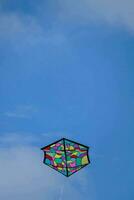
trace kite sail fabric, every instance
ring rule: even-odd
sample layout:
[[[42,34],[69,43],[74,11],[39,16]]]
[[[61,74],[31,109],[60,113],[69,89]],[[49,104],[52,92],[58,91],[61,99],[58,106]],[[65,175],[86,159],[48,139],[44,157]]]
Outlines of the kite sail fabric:
[[[57,141],[49,145],[42,148],[40,149],[44,151],[44,164],[45,164],[59,172],[68,177],[79,170],[88,165],[90,162],[88,154],[89,147],[86,146],[76,142],[64,138],[62,139]]]

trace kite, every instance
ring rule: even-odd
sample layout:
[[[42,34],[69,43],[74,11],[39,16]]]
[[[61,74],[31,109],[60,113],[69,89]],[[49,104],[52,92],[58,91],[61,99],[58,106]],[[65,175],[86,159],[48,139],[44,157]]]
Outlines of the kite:
[[[82,169],[83,167],[87,166],[90,162],[88,153],[89,147],[73,141],[63,138],[53,143],[42,148],[41,149],[44,153],[44,164],[45,164],[52,168],[61,173],[67,177]]]

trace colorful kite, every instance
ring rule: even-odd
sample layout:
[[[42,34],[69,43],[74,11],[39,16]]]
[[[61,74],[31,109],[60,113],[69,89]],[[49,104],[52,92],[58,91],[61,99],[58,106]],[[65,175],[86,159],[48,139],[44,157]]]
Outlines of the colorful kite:
[[[88,154],[89,147],[86,146],[70,140],[64,138],[62,139],[57,141],[49,145],[42,148],[40,149],[44,151],[44,164],[45,164],[59,172],[68,177],[81,169],[89,164],[90,162]]]

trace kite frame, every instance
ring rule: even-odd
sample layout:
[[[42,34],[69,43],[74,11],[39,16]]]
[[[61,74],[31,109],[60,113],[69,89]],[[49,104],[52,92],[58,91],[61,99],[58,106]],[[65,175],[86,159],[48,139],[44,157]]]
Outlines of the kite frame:
[[[89,149],[90,147],[74,141],[73,140],[65,139],[67,138],[63,138],[61,139],[56,141],[48,145],[41,148],[41,150],[43,150],[48,147],[52,145],[61,141],[63,141],[64,149],[65,149],[65,141],[68,141],[82,146],[86,148],[87,148],[87,154],[88,164],[83,165],[79,165],[82,167],[71,174],[69,176],[68,171],[67,162],[66,165],[66,169],[67,175],[66,175],[63,173],[54,168],[53,166],[46,163],[45,164],[46,157],[45,159],[46,155],[46,153],[44,150],[44,158],[43,163],[53,169],[59,173],[60,173],[65,176],[68,177],[74,174],[91,163],[90,159],[89,158]],[[65,157],[67,161],[67,159],[66,150],[65,150],[61,150],[65,152]]]
[[[82,146],[88,149],[90,148],[90,147],[82,144],[69,139],[63,138],[61,139],[56,141],[48,145],[41,148],[41,150],[45,149],[45,148],[49,147],[49,146],[59,142],[63,140],[63,141],[67,140],[68,141]]]

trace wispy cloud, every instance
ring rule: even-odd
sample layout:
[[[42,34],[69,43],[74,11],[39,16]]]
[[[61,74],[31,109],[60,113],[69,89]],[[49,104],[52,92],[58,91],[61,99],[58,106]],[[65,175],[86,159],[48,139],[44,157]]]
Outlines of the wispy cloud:
[[[50,138],[55,136],[58,137],[62,137],[60,138],[66,137],[67,134],[69,138],[70,137],[74,134],[70,133],[68,133],[64,131],[52,131],[54,132],[49,131],[51,132],[42,133],[41,135],[45,137],[49,137]]]
[[[17,36],[16,40],[22,37],[24,37],[28,40],[29,39],[35,38],[40,35],[41,37],[42,30],[41,28],[36,21],[36,19],[35,18],[30,16],[31,15],[25,15],[19,14],[15,12],[5,12],[7,13],[1,12],[0,17],[0,22],[1,26],[0,37],[11,39],[13,39]]]
[[[63,24],[68,24],[74,23],[72,24],[76,26],[80,24],[84,24],[88,26],[88,25],[92,24],[99,25],[97,24],[110,25],[114,26],[112,27],[117,27],[124,28],[124,30],[128,30],[133,33],[134,31],[134,24],[133,20],[134,16],[133,8],[134,6],[134,2],[130,0],[126,1],[118,0],[117,1],[113,0],[101,0],[103,1],[95,0],[85,0],[81,1],[71,0],[66,0],[64,1],[58,0],[56,4],[60,6],[53,6],[53,2],[51,0],[50,2],[48,15],[51,15],[52,12],[54,16],[54,21],[47,21],[46,18],[50,19],[50,17],[44,14],[44,10],[45,6],[43,2],[39,5],[36,11],[39,14],[35,15],[31,15],[30,13],[24,13],[17,11],[6,11],[5,13],[1,6],[0,21],[1,26],[0,35],[1,42],[6,40],[11,42],[10,43],[17,54],[20,54],[22,49],[30,49],[37,46],[43,46],[48,48],[48,46],[61,47],[65,44],[70,46],[69,38],[67,34],[63,28]],[[49,26],[45,25],[46,21]]]
[[[57,29],[57,24],[59,28],[62,23],[66,24],[69,20],[69,23],[75,23],[75,25],[83,23],[88,25],[89,24],[109,24],[118,27],[122,27],[127,30],[134,31],[134,21],[133,23],[134,14],[133,10],[134,6],[134,2],[130,0],[127,1],[123,0],[101,0],[103,1],[95,0],[85,0],[81,1],[71,0],[66,0],[64,1],[58,0],[56,4],[60,6],[53,6],[53,2],[50,2],[48,9],[50,14],[54,9],[54,21],[52,22],[47,21],[47,23],[51,23],[51,25],[48,29],[44,24],[46,22],[47,15],[43,13],[46,6],[43,2],[39,5],[37,10],[36,8],[37,15],[32,15],[29,13],[26,14],[18,11],[8,11],[4,12],[1,5],[0,24],[1,24],[0,37],[7,39],[13,42],[15,48],[16,44],[20,44],[23,40],[22,44],[27,46],[32,45],[42,44],[46,45],[51,44],[56,45],[61,45],[67,41],[67,36],[63,32],[61,28]],[[44,23],[39,22],[44,20]],[[32,6],[36,6],[36,4]]]
[[[41,157],[39,153],[38,149],[37,149],[33,147],[28,147],[22,148],[24,147],[18,148],[15,147],[11,149],[0,149],[0,164],[1,162],[0,170],[0,174],[1,178],[0,183],[0,191],[1,189],[0,198],[3,199],[25,199],[37,199],[38,197],[42,200],[44,196],[44,191],[48,191],[45,194],[48,198],[53,199],[54,197],[52,193],[54,193],[56,189],[58,194],[58,192],[59,188],[56,183],[60,184],[60,180],[57,179],[57,176],[51,176],[51,170],[48,168],[44,167],[41,163],[42,158]]]
[[[37,110],[34,106],[28,105],[19,105],[21,106],[16,106],[16,107],[15,109],[10,111],[6,111],[4,114],[4,116],[14,118],[32,118],[34,114],[38,113],[37,112]]]
[[[115,26],[119,26],[123,27],[128,30],[134,31],[134,23],[133,18],[134,20],[134,14],[133,10],[134,6],[134,1],[128,0],[129,1],[121,0],[101,0],[103,1],[97,0],[82,0],[84,1],[77,0],[79,1],[73,0],[67,0],[63,1],[59,0],[62,9],[61,10],[62,14],[61,15],[63,18],[63,15],[65,19],[69,19],[76,22],[81,23],[104,23],[111,24]]]
[[[18,50],[19,50],[20,46],[32,47],[38,45],[49,45],[47,44],[54,45],[59,45],[63,44],[66,40],[66,38],[64,34],[56,29],[50,28],[52,29],[45,29],[45,27],[44,26],[40,24],[40,17],[36,17],[32,15],[24,14],[17,12],[13,11],[15,12],[1,12],[0,17],[1,30],[0,31],[0,38],[6,40],[10,41],[11,44],[13,44],[13,47]]]
[[[31,134],[33,133],[21,132],[12,132],[10,133],[4,133],[0,135],[0,146],[3,147],[7,147],[11,146],[9,147],[18,146],[30,146],[28,145],[32,146],[30,145],[34,146],[34,144],[36,144],[42,140],[43,138],[43,137],[40,133],[38,137],[38,135]]]

